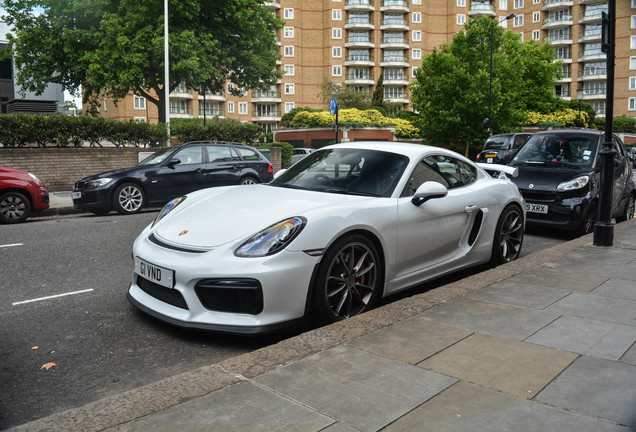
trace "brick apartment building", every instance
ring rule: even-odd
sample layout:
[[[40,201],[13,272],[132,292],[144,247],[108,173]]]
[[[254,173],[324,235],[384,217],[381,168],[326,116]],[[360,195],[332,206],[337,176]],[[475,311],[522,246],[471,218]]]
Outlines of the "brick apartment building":
[[[217,116],[261,124],[267,131],[276,128],[281,116],[295,107],[325,108],[318,95],[324,79],[352,86],[359,92],[373,92],[378,78],[383,73],[384,100],[401,103],[404,109],[411,109],[408,87],[423,56],[442,43],[449,42],[468,20],[474,17],[485,16],[501,21],[501,26],[521,35],[522,40],[550,41],[563,63],[564,78],[554,83],[554,94],[565,99],[580,99],[591,104],[600,116],[605,115],[606,79],[605,55],[601,50],[601,15],[608,7],[606,0],[336,0],[280,0],[266,2],[263,6],[286,22],[278,35],[281,57],[278,67],[285,76],[268,91],[249,91],[240,98],[227,92],[204,95],[193,89],[177,88],[170,96],[170,118],[196,118]],[[636,117],[636,0],[616,0],[616,56],[614,114]],[[157,122],[157,110],[143,98],[131,93],[116,106],[109,100],[102,101],[101,114],[109,118]],[[512,20],[503,19],[511,13],[516,15]]]

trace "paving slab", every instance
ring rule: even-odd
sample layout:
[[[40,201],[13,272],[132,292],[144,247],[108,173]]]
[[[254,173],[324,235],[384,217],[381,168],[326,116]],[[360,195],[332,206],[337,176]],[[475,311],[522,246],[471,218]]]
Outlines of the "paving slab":
[[[538,395],[536,399],[546,403],[607,420],[631,427],[636,427],[636,366],[587,356],[583,356],[578,359],[552,383]]]
[[[317,432],[334,423],[334,420],[300,404],[248,382],[244,382],[207,395],[122,426],[110,431],[115,432],[134,432],[138,431],[171,432],[179,430],[193,432],[217,430],[227,432],[242,432],[247,430],[255,432],[284,431],[296,431]]]
[[[472,331],[444,325],[419,317],[415,317],[400,322],[380,330],[352,340],[347,345],[388,358],[411,364],[415,364],[437,353],[463,339],[471,335]]]
[[[627,364],[636,365],[636,344],[635,344],[621,357],[620,361]]]
[[[602,271],[584,272],[581,271],[581,264],[575,265],[562,258],[543,263],[536,268],[536,270],[522,272],[508,279],[511,282],[540,286],[584,293],[587,293],[600,285],[610,278],[613,274],[608,269],[607,273]]]
[[[611,248],[603,247],[589,246],[587,247],[583,247],[565,254],[564,257],[575,260],[580,263],[583,262],[589,262],[597,264],[626,264],[636,259],[636,250],[620,248]]]
[[[563,316],[558,319],[526,340],[528,342],[559,349],[611,360],[619,360],[636,341],[636,327],[622,325],[576,317]]]
[[[269,372],[255,379],[257,383],[304,404],[315,408],[324,414],[363,431],[376,431],[397,419],[456,382],[455,379],[411,365],[382,357],[346,346],[337,346],[292,364]]]
[[[595,295],[589,295],[573,293],[558,301],[544,310],[551,312],[613,323],[632,326],[636,326],[636,301],[632,300],[620,299]]]
[[[630,429],[579,414],[566,411],[538,403],[517,398],[490,390],[484,389],[472,384],[459,382],[381,431],[386,432],[467,432],[581,432],[626,432]]]
[[[519,340],[524,340],[528,337],[558,318],[559,314],[549,312],[530,310],[523,308],[481,301],[469,298],[463,298],[435,307],[419,315],[440,323],[502,337]]]
[[[595,295],[604,296],[623,299],[636,300],[636,283],[632,280],[626,280],[618,278],[612,278],[603,284],[591,291],[590,293]],[[634,273],[636,274],[636,268],[633,269]]]
[[[476,384],[488,388],[526,399],[532,398],[577,358],[577,354],[522,342],[476,333],[417,365],[420,367]]]
[[[540,310],[568,295],[571,291],[521,283],[504,281],[488,286],[469,295],[468,297],[474,299],[520,307]]]

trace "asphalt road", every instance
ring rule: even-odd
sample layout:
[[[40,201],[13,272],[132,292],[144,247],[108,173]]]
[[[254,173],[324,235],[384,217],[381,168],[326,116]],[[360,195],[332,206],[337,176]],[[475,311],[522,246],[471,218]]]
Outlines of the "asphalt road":
[[[132,270],[131,249],[134,238],[156,215],[155,210],[137,215],[96,217],[87,215],[34,219],[19,225],[0,225],[0,317],[0,430],[134,388],[192,369],[211,364],[276,342],[304,329],[269,337],[243,338],[180,330],[161,323],[139,312],[129,304],[125,297]],[[526,233],[523,255],[553,246],[568,238],[556,233],[534,233]]]

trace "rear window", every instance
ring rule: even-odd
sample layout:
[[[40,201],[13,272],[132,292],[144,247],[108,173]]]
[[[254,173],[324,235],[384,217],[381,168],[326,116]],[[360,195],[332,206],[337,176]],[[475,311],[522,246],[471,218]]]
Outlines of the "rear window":
[[[484,146],[484,150],[492,150],[507,149],[510,138],[508,137],[490,137],[486,142]]]
[[[252,150],[244,148],[238,147],[236,149],[239,153],[243,160],[258,160],[260,159],[256,152]]]

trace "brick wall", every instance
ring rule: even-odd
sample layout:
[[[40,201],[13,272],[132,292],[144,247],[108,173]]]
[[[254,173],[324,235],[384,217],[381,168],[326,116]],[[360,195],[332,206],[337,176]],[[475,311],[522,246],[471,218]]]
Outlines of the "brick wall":
[[[73,183],[86,176],[112,170],[131,167],[137,164],[139,159],[138,153],[152,151],[150,148],[26,148],[12,149],[0,148],[0,166],[19,169],[34,173],[44,182],[51,191],[66,191],[71,190]],[[272,164],[275,171],[281,168],[281,153],[280,148],[271,148],[271,155]]]

